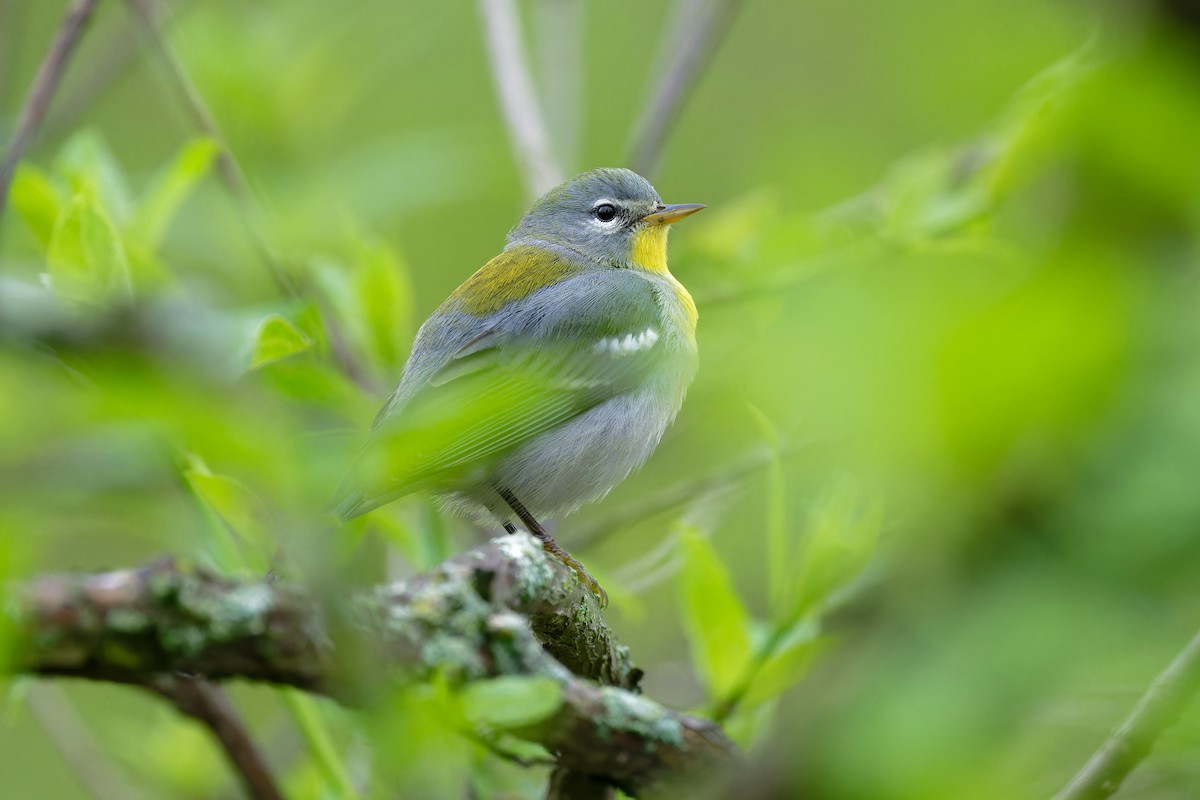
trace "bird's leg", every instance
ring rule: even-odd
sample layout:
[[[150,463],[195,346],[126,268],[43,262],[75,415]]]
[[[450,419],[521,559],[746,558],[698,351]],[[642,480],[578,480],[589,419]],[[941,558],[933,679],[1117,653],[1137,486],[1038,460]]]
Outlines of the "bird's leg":
[[[608,603],[607,593],[585,567],[558,544],[555,540],[509,490],[501,487],[496,487],[496,491],[522,522],[530,533],[540,541],[544,551],[556,557],[575,572],[583,583],[599,598],[602,607],[606,607]],[[517,529],[507,521],[504,525],[506,531],[513,533]]]

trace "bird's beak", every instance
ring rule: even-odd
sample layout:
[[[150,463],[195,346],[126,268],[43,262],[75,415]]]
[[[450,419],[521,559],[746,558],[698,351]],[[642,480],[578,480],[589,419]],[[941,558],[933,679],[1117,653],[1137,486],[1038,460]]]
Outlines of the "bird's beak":
[[[648,225],[663,225],[672,223],[706,208],[705,204],[678,204],[660,205],[654,211],[643,217],[641,221]]]

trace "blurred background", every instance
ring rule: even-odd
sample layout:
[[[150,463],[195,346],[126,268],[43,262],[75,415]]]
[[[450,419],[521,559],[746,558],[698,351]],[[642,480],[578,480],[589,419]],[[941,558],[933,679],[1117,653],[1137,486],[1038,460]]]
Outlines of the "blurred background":
[[[716,4],[732,16],[647,173],[666,201],[710,204],[672,236],[671,268],[698,300],[701,371],[680,417],[647,467],[600,503],[556,525],[556,536],[595,573],[614,599],[608,619],[644,671],[647,697],[721,719],[755,762],[742,796],[846,798],[1047,798],[1068,781],[1200,623],[1200,35],[1191,3],[958,0]],[[180,0],[160,7],[167,54],[127,3],[101,2],[14,182],[0,227],[0,577],[136,565],[164,552],[244,575],[275,567],[314,584],[412,574],[490,535],[409,497],[332,536],[323,506],[402,366],[417,325],[460,282],[497,252],[531,198],[496,97],[481,16],[473,3]],[[255,685],[232,691],[291,797],[464,797],[541,797],[546,773],[499,758],[447,725],[444,692],[413,686],[360,713]],[[1,682],[0,767],[7,797],[236,798],[240,790],[205,731],[144,692],[113,686],[17,680]],[[639,120],[701,2],[527,0],[520,25],[556,159],[566,173],[632,163]],[[0,0],[0,138],[7,148],[30,83],[63,15],[64,2]],[[1200,714],[1193,708],[1136,771],[1119,797],[1190,798],[1200,793]],[[224,159],[187,97],[199,97],[245,176]],[[350,574],[321,575],[331,548]]]

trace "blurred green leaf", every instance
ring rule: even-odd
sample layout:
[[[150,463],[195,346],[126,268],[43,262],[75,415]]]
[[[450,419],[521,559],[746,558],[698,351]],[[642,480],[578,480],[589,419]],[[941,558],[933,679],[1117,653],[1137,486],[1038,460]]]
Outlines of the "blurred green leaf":
[[[312,344],[312,340],[298,328],[281,315],[273,314],[264,319],[257,332],[249,367],[253,370],[307,350]]]
[[[973,158],[986,158],[986,153],[970,148],[965,151],[953,150],[934,150],[911,156],[901,161],[889,171],[883,187],[886,208],[883,230],[889,238],[899,242],[915,242],[959,232],[975,223],[986,224],[991,200],[975,177],[975,169],[970,163]]]
[[[1084,46],[1035,75],[1017,92],[1005,112],[991,145],[994,154],[982,176],[992,197],[999,200],[1010,194],[1016,185],[1028,179],[1035,170],[1044,165],[1049,145],[1060,135],[1064,121],[1063,108],[1073,102],[1080,86],[1097,67],[1094,35]]]
[[[379,241],[364,241],[359,243],[353,275],[353,291],[355,303],[354,319],[360,320],[364,330],[364,337],[373,356],[385,371],[391,371],[403,361],[407,354],[406,348],[411,315],[412,297],[406,270],[390,247]]]
[[[263,526],[264,509],[261,500],[244,484],[230,477],[212,473],[200,458],[194,455],[188,455],[188,465],[183,471],[184,477],[202,503],[216,515],[222,525],[215,534],[218,554],[224,568],[264,571],[269,567],[273,547],[269,533]],[[232,531],[233,539],[227,533]]]
[[[463,713],[470,723],[498,729],[513,728],[537,723],[553,715],[562,706],[562,687],[558,682],[548,678],[513,676],[502,676],[493,679],[473,682],[462,690]]]
[[[48,271],[52,287],[59,296],[68,302],[101,304],[129,297],[132,291],[129,266],[125,251],[115,228],[93,191],[86,188],[75,196],[56,224],[48,247]]]
[[[10,196],[13,207],[17,210],[43,247],[49,247],[55,225],[61,213],[63,203],[60,191],[46,173],[34,166],[22,162],[17,168],[10,187]]]
[[[132,208],[130,192],[122,170],[103,137],[94,130],[84,130],[73,135],[64,145],[55,161],[55,171],[66,179],[73,190],[77,193],[92,189],[109,212],[114,222],[123,225],[129,217]]]
[[[773,647],[773,652],[766,656],[755,670],[742,699],[742,707],[752,708],[777,697],[798,684],[808,673],[817,657],[828,643],[826,639],[820,637],[817,625],[808,621],[802,621],[791,627],[790,631]]]
[[[711,698],[723,697],[736,688],[750,662],[751,652],[750,617],[735,591],[728,571],[709,541],[694,528],[688,528],[683,534],[684,564],[681,579],[683,616],[697,670]]]
[[[787,514],[787,490],[777,432],[767,416],[753,406],[749,407],[770,446],[771,453],[767,468],[767,524],[766,528],[767,550],[768,596],[773,615],[778,616],[787,605],[794,584],[792,577],[798,566],[795,562],[795,545],[790,538]]]
[[[803,557],[796,578],[795,603],[786,618],[796,621],[828,601],[835,591],[847,585],[861,573],[874,553],[883,519],[882,503],[864,498],[860,489],[848,475],[840,475],[834,479],[822,498],[816,503],[806,526]]]
[[[328,343],[326,333],[326,325],[321,311],[316,303],[308,303],[295,314],[296,325],[304,334],[312,340],[314,349],[318,352],[324,354],[328,349]]]
[[[182,147],[173,160],[156,178],[143,195],[135,210],[129,227],[130,233],[144,249],[152,252],[158,249],[168,226],[185,200],[198,184],[210,171],[220,153],[220,145],[212,138],[201,138],[189,142]]]
[[[349,775],[346,765],[331,736],[331,724],[324,714],[319,699],[289,687],[281,690],[281,695],[307,745],[309,751],[323,778],[338,800],[351,800],[360,796]]]

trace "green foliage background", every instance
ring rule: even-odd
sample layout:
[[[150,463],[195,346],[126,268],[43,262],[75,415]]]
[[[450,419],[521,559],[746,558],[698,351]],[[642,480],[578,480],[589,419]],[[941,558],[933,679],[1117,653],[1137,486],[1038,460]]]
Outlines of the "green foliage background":
[[[653,181],[668,202],[707,202],[711,209],[677,227],[670,263],[700,305],[701,374],[677,423],[645,470],[556,531],[613,595],[610,620],[645,671],[648,697],[720,717],[759,764],[742,795],[850,798],[1048,797],[1078,768],[1200,621],[1200,313],[1200,39],[1156,5],[982,0],[748,3],[684,110]],[[0,565],[3,577],[137,564],[164,551],[250,575],[274,566],[326,589],[417,571],[486,536],[410,497],[333,536],[324,505],[403,362],[416,325],[456,285],[497,251],[527,202],[499,119],[474,4],[263,2],[181,2],[169,35],[265,207],[252,213],[218,181],[220,145],[197,134],[165,71],[122,3],[102,4],[38,141],[17,176],[0,230]],[[257,686],[234,691],[293,797],[538,797],[546,771],[516,767],[458,731],[502,731],[555,707],[542,686],[503,685],[463,692],[440,685],[409,687],[358,713]],[[229,797],[238,790],[204,732],[141,693],[105,685],[43,685],[9,680],[0,737],[6,797],[89,797],[51,741],[64,730],[91,738],[86,756],[140,797]],[[542,24],[552,0],[526,3],[527,28],[557,145],[572,170],[624,163],[630,127],[652,80],[668,3],[580,3],[579,49]],[[60,15],[60,3],[0,3],[0,127],[10,129]],[[1126,797],[1192,798],[1200,785],[1200,718],[1193,711],[1134,775]],[[292,297],[279,291],[271,262],[301,289]],[[341,348],[362,368],[357,382],[338,361]]]

